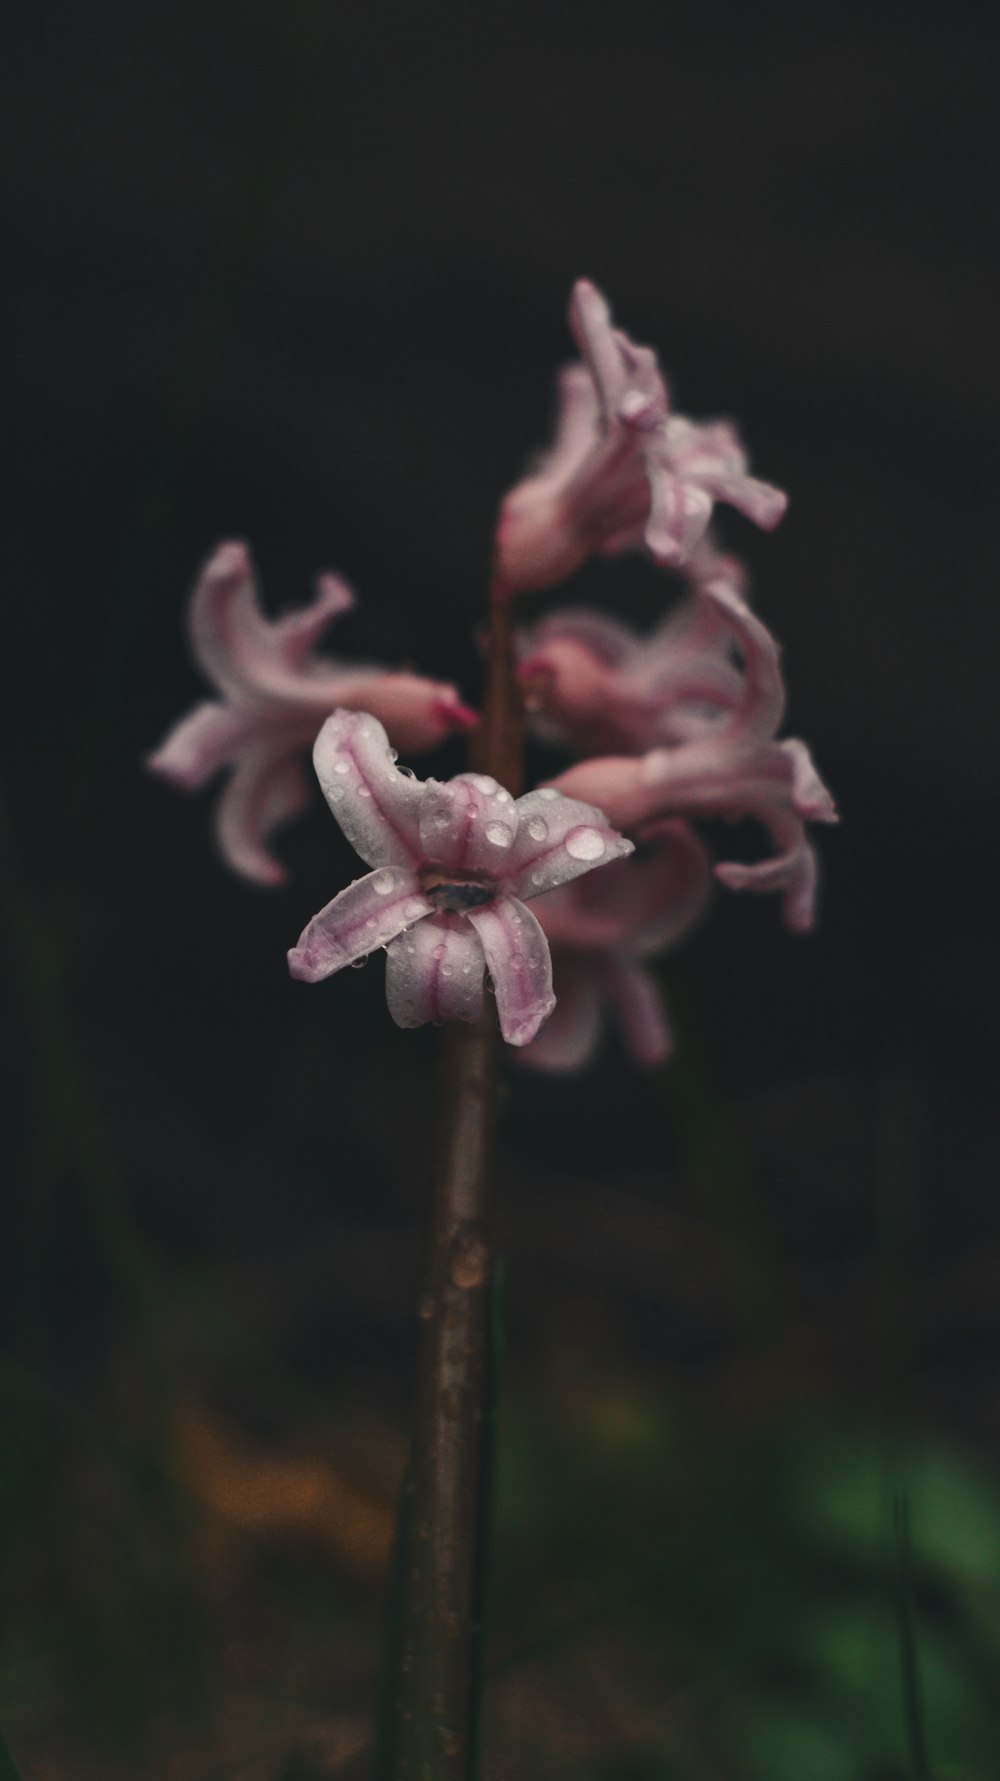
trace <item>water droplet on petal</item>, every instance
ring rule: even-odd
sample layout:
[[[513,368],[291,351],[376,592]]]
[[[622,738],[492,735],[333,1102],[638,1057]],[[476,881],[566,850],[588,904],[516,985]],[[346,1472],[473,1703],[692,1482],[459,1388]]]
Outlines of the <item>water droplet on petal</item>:
[[[391,748],[388,750],[390,760],[394,762],[398,761],[398,750]]]
[[[535,871],[530,874],[530,883],[538,888],[545,883],[545,874],[541,871]]]
[[[415,920],[422,916],[426,913],[423,902],[416,899],[412,899],[404,904],[402,913],[405,919],[410,920]]]
[[[498,822],[491,822],[486,825],[485,836],[490,843],[499,847],[509,847],[513,839],[513,832],[508,825]]]
[[[356,969],[361,969],[368,963],[368,956],[366,953],[351,961],[351,968]]]
[[[548,834],[548,825],[541,817],[535,817],[530,820],[528,824],[528,832],[532,839],[539,841],[545,840]]]
[[[409,779],[415,779],[416,775],[415,770],[407,766],[402,766],[397,769],[399,775]]]
[[[393,871],[384,868],[376,871],[373,876],[372,883],[373,888],[378,895],[385,896],[390,894],[396,885],[396,876]]]
[[[339,786],[331,786],[327,793],[328,800],[332,803],[338,803],[343,800],[345,793],[344,787]]]
[[[441,976],[445,978],[451,978],[454,974],[452,966],[442,965],[441,970]]]
[[[357,791],[357,795],[362,798],[370,798],[372,795],[370,788],[366,785],[363,784],[358,786]]]
[[[490,796],[497,793],[499,788],[496,780],[489,775],[481,774],[470,774],[469,778],[472,784],[485,795]]]
[[[333,771],[337,774],[341,776],[347,775],[350,770],[350,766],[348,762],[344,760],[339,760],[334,763]]]
[[[556,799],[561,795],[555,787],[544,787],[538,790],[537,795],[539,798],[549,801]]]
[[[606,851],[606,845],[604,839],[596,829],[585,826],[581,826],[570,831],[565,840],[566,851],[575,859],[583,861],[595,861],[603,857]]]

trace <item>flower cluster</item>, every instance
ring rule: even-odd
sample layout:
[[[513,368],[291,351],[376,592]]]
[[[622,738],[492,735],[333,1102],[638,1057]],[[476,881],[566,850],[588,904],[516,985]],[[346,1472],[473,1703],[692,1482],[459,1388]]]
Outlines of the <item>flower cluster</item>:
[[[495,599],[554,588],[592,556],[636,548],[684,578],[683,596],[648,635],[640,636],[615,617],[575,608],[552,612],[518,634],[517,678],[536,733],[576,758],[553,782],[516,799],[486,773],[419,782],[396,756],[428,750],[477,721],[454,688],[408,672],[331,660],[314,652],[324,627],[353,603],[337,577],[320,576],[313,605],[272,622],[262,615],[246,547],[223,543],[206,565],[193,593],[189,628],[194,654],[221,697],[198,706],[173,729],[149,764],[184,789],[198,788],[223,767],[231,771],[216,812],[219,846],[231,867],[262,884],[278,884],[285,872],[268,847],[274,830],[300,811],[307,795],[301,757],[310,744],[322,792],[346,836],[371,869],[312,918],[288,958],[292,976],[314,983],[383,949],[389,1010],[399,1026],[479,1018],[488,977],[503,1037],[537,1068],[566,1071],[589,1060],[609,1014],[638,1062],[659,1063],[672,1047],[669,1026],[648,961],[681,940],[705,911],[714,878],[733,890],[780,891],[787,925],[802,932],[814,922],[817,868],[806,824],[837,817],[804,743],[778,737],[786,703],[776,641],[748,604],[744,569],[715,544],[711,524],[716,503],[727,504],[768,530],[782,518],[786,496],[748,473],[746,455],[729,422],[695,423],[674,411],[654,353],[613,326],[606,301],[592,284],[577,283],[568,317],[581,359],[561,372],[556,442],[501,503],[495,543]],[[693,820],[756,818],[773,848],[763,861],[712,863]]]

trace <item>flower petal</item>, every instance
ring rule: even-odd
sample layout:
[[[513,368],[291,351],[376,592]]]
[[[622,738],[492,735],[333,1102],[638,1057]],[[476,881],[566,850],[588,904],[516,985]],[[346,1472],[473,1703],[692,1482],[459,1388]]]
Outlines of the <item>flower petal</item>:
[[[219,800],[215,820],[217,841],[224,858],[233,869],[255,882],[265,885],[278,885],[286,880],[285,868],[269,851],[266,843],[277,829],[300,813],[308,800],[308,789],[302,767],[294,755],[276,749],[271,742],[265,740],[242,750],[234,771]]]
[[[417,924],[411,931],[393,941],[387,950],[386,997],[390,1014],[398,1026],[408,1028],[454,1020],[475,1021],[482,1012],[485,961],[478,937],[461,916],[439,914]]]
[[[433,906],[423,894],[413,873],[382,867],[347,886],[307,924],[295,948],[288,953],[290,975],[305,982],[317,982],[396,939],[398,935],[433,913]]]
[[[722,862],[715,867],[715,876],[730,890],[764,893],[783,891],[782,913],[786,924],[793,932],[807,932],[815,925],[818,882],[818,866],[815,852],[801,830],[786,851],[775,857],[753,864]]]
[[[242,541],[228,541],[220,545],[204,565],[193,592],[189,614],[189,630],[194,655],[208,678],[234,703],[252,708],[260,706],[262,682],[266,681],[276,662],[273,629],[262,613],[248,549]]]
[[[506,875],[508,858],[518,826],[517,807],[509,792],[488,775],[466,773],[447,782],[427,781],[420,813],[420,840],[424,859],[455,875],[482,874],[495,880]]]
[[[607,960],[603,974],[605,992],[613,1009],[628,1050],[638,1063],[650,1067],[665,1062],[673,1050],[673,1040],[658,985],[649,970],[643,965],[621,957]]]
[[[781,674],[779,646],[767,627],[755,616],[736,589],[722,577],[700,587],[699,600],[719,613],[725,620],[743,658],[744,670],[741,696],[727,718],[726,730],[729,735],[743,730],[766,739],[775,736],[785,711],[785,691]]]
[[[555,1005],[549,949],[543,930],[531,911],[515,898],[504,896],[478,909],[471,909],[466,916],[478,935],[495,991],[501,1032],[506,1043],[519,1046],[529,1044]]]
[[[314,601],[310,606],[288,612],[269,625],[277,657],[295,673],[300,673],[305,666],[321,635],[331,620],[352,609],[356,602],[354,592],[345,581],[330,572],[316,576]]]
[[[198,790],[220,769],[231,762],[236,752],[260,734],[260,720],[255,714],[233,709],[217,701],[201,703],[171,729],[157,750],[147,757],[147,765],[154,772],[184,790]]]
[[[531,1067],[554,1073],[569,1073],[582,1068],[596,1051],[600,1035],[601,1015],[599,994],[593,964],[568,957],[555,960],[556,1007],[537,1035],[521,1052],[520,1061]]]
[[[347,839],[369,866],[414,866],[420,862],[420,810],[426,787],[397,769],[383,726],[367,712],[337,710],[326,720],[315,742],[313,758],[321,789]]]
[[[524,795],[517,802],[517,835],[505,865],[505,881],[510,892],[519,897],[531,899],[599,866],[632,853],[634,845],[609,826],[600,808],[562,796],[552,788],[542,788]]]

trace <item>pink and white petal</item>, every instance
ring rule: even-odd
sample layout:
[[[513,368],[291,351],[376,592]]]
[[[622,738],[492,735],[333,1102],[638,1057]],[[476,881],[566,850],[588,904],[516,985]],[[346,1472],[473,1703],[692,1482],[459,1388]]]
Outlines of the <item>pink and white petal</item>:
[[[532,480],[550,479],[564,481],[570,477],[599,441],[600,406],[591,376],[584,366],[572,364],[562,368],[557,377],[557,412],[556,435],[552,446],[538,462]]]
[[[182,789],[195,790],[201,787],[221,768],[231,762],[236,754],[260,733],[261,721],[256,714],[234,709],[215,700],[198,705],[172,728],[156,751],[149,755],[146,763],[151,770]]]
[[[600,756],[581,761],[560,774],[552,783],[529,796],[536,797],[552,791],[600,810],[616,830],[633,828],[641,821],[657,813],[657,799],[646,782],[643,769],[648,756]],[[666,751],[655,750],[657,756]]]
[[[785,492],[763,480],[744,475],[736,478],[721,480],[718,491],[718,497],[734,507],[763,530],[772,531],[781,521],[787,509],[788,497]]]
[[[278,665],[273,630],[261,611],[249,551],[242,541],[228,541],[219,546],[203,567],[192,596],[188,618],[192,651],[207,677],[236,704],[253,709],[269,701],[261,687]]]
[[[655,562],[668,567],[680,567],[689,559],[706,530],[712,511],[712,499],[705,491],[661,461],[659,449],[652,449],[646,456],[646,469],[650,492],[650,509],[644,532],[645,543]]]
[[[591,374],[600,405],[603,429],[607,430],[617,416],[618,409],[628,387],[627,371],[611,320],[609,307],[601,292],[587,279],[579,279],[573,287],[569,308],[569,324],[577,346]]]
[[[562,795],[553,787],[544,787],[523,795],[517,802],[517,835],[505,865],[505,883],[510,893],[519,898],[534,898],[595,868],[631,854],[634,845],[610,826],[600,808]]]
[[[776,640],[727,581],[720,579],[706,584],[700,589],[699,600],[723,616],[743,658],[744,669],[742,696],[729,715],[726,728],[730,735],[743,731],[764,738],[774,737],[784,714],[786,699],[780,667],[780,651]]]
[[[315,742],[313,759],[322,792],[344,834],[361,857],[371,866],[413,867],[421,862],[420,809],[426,787],[396,768],[384,727],[369,713],[338,709],[326,720]]]
[[[446,874],[483,874],[495,880],[506,877],[508,860],[518,825],[517,808],[511,794],[489,775],[465,773],[447,782],[426,781],[420,813],[420,839],[423,858]]]
[[[271,625],[277,659],[296,674],[301,673],[320,637],[333,619],[352,609],[355,604],[355,595],[346,582],[334,574],[324,573],[316,576],[314,600],[310,606],[286,613]]]
[[[288,954],[290,975],[305,982],[317,982],[388,944],[434,912],[432,903],[423,895],[414,874],[390,867],[382,867],[347,886],[307,924],[296,946]]]
[[[629,1052],[639,1064],[651,1067],[665,1062],[673,1051],[673,1038],[657,982],[645,966],[622,958],[607,959],[602,975],[605,993],[613,1009]]]
[[[482,1012],[485,959],[478,937],[461,916],[439,914],[419,923],[388,946],[386,970],[386,998],[390,1014],[398,1026],[405,1028],[457,1020],[474,1022]]]
[[[216,811],[216,835],[222,855],[233,869],[258,884],[273,886],[286,881],[286,870],[270,851],[267,843],[277,830],[301,812],[308,801],[308,788],[302,767],[296,756],[277,750],[269,742],[260,742],[242,752],[231,778],[221,794]]]
[[[639,645],[636,633],[620,620],[594,610],[582,608],[565,608],[545,618],[531,628],[520,633],[518,639],[518,650],[522,659],[529,659],[545,649],[550,643],[567,641],[588,649],[607,666],[616,666],[628,659]]]
[[[555,1005],[549,947],[542,928],[530,910],[514,897],[502,896],[491,903],[469,911],[466,916],[478,935],[495,991],[501,1033],[506,1043],[518,1046],[530,1043]]]
[[[715,876],[730,890],[762,893],[783,892],[782,912],[785,923],[793,932],[807,932],[815,925],[818,882],[818,867],[815,852],[802,833],[799,840],[778,856],[750,865],[734,862],[719,863],[715,868]]]
[[[520,1053],[519,1061],[530,1067],[554,1073],[569,1073],[580,1069],[590,1061],[599,1043],[601,1020],[600,998],[593,969],[587,961],[560,956],[554,961],[555,1008],[537,1035]]]
[[[453,734],[470,730],[478,721],[476,713],[463,704],[454,685],[437,682],[407,671],[386,670],[369,673],[365,686],[353,697],[339,702],[367,711],[383,724],[392,745],[405,754],[420,753],[436,747]]]
[[[792,787],[792,802],[797,813],[805,819],[830,823],[838,822],[839,818],[834,799],[819,775],[807,745],[798,738],[788,738],[779,745],[792,761],[793,772]]]

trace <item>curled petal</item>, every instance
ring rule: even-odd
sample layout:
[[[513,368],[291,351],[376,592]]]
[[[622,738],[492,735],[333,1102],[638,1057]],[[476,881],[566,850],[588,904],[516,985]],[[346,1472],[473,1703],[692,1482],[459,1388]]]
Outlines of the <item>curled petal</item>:
[[[157,750],[147,757],[147,764],[152,771],[184,790],[197,790],[225,765],[229,764],[241,748],[259,737],[260,725],[255,716],[211,700],[198,706],[172,728]]]
[[[404,1028],[456,1020],[475,1021],[482,1011],[485,962],[478,936],[460,916],[437,915],[418,923],[412,930],[393,941],[387,950],[386,997],[390,1014],[397,1025]]]
[[[424,858],[448,874],[483,874],[497,880],[506,873],[506,864],[518,826],[517,808],[510,793],[489,776],[469,772],[444,783],[431,780],[425,784],[420,814],[420,840]]]
[[[609,826],[602,811],[591,804],[561,796],[551,788],[543,788],[526,794],[517,801],[517,835],[505,865],[506,886],[517,897],[532,899],[599,866],[604,866],[633,852],[633,844]]]
[[[743,658],[744,670],[741,695],[729,714],[726,726],[728,732],[744,731],[766,738],[774,736],[784,715],[785,693],[780,668],[780,652],[777,643],[767,628],[752,612],[735,588],[724,579],[719,578],[704,585],[699,594],[700,601],[717,611],[727,624]]]
[[[337,710],[327,719],[316,740],[313,759],[320,786],[341,829],[357,853],[371,866],[414,866],[420,862],[420,809],[425,787],[396,768],[384,727],[366,712]]]
[[[789,738],[780,745],[792,762],[792,793],[794,809],[805,819],[834,823],[839,820],[833,796],[820,778],[807,745],[797,738]]]
[[[549,949],[543,930],[530,910],[515,898],[504,896],[485,906],[471,909],[466,916],[478,935],[496,994],[499,1024],[506,1043],[520,1047],[531,1042],[555,1005]]]
[[[276,655],[292,672],[301,673],[319,640],[331,620],[351,610],[355,604],[355,595],[347,583],[333,573],[323,573],[316,577],[314,601],[311,606],[287,613],[269,625]]]
[[[643,965],[624,958],[615,957],[608,960],[603,971],[604,988],[628,1049],[638,1063],[651,1067],[665,1062],[673,1051],[673,1039],[658,986],[649,970]]]
[[[208,678],[235,704],[255,708],[268,696],[268,683],[276,668],[272,628],[261,611],[248,548],[238,540],[221,544],[205,564],[194,589],[189,614],[189,628],[193,653]]]
[[[266,846],[274,832],[301,812],[308,800],[307,784],[300,763],[292,754],[277,752],[269,741],[263,741],[242,751],[234,771],[219,800],[216,812],[216,833],[221,853],[233,870],[259,884],[272,886],[282,883],[286,877],[285,869]]]
[[[638,427],[651,428],[666,418],[668,401],[666,388],[657,366],[655,354],[648,348],[637,346],[625,333],[612,327],[609,306],[602,294],[588,279],[576,281],[571,297],[569,321],[576,343],[593,379],[606,430],[617,418]]]
[[[554,949],[593,953],[622,952],[631,957],[649,957],[675,944],[697,921],[709,900],[713,875],[703,844],[682,820],[651,825],[647,850],[576,881],[549,896],[539,904],[539,919]]]
[[[414,874],[385,866],[350,884],[308,923],[295,948],[288,953],[290,975],[305,982],[318,982],[390,942],[433,912],[433,906],[422,893]]]
[[[800,829],[787,850],[776,857],[754,864],[724,862],[716,866],[715,875],[730,890],[766,893],[783,891],[782,913],[787,926],[794,932],[806,932],[815,924],[818,881],[818,866],[814,850]]]
[[[554,1010],[534,1039],[521,1052],[521,1061],[528,1066],[553,1073],[568,1073],[580,1069],[590,1060],[597,1048],[601,1021],[600,998],[593,970],[584,961],[566,957],[557,959],[554,968],[557,1001]]]

